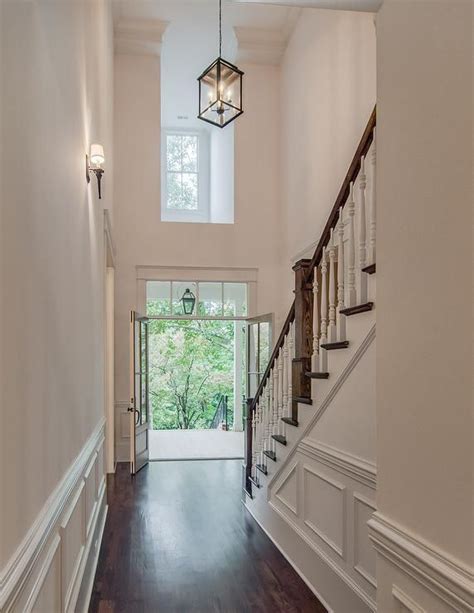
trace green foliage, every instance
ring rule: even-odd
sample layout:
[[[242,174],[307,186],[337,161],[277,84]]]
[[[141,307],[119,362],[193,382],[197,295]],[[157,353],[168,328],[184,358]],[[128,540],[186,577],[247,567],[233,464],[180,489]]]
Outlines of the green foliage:
[[[229,398],[229,419],[231,423],[233,412],[234,341],[234,325],[231,321],[191,320],[149,320],[149,357],[150,363],[149,389],[154,429],[188,429],[209,427],[215,412],[220,394],[226,394]],[[148,314],[153,315],[149,308]]]

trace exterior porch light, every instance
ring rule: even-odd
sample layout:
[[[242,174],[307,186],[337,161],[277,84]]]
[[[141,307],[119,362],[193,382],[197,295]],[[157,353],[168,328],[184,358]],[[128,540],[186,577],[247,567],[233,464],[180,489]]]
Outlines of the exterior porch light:
[[[192,315],[194,310],[196,299],[195,295],[187,288],[183,295],[181,299],[183,305],[184,315]]]
[[[219,56],[198,78],[199,86],[199,111],[198,118],[221,128],[227,125],[243,113],[242,104],[242,78],[244,73],[237,67],[221,57],[222,39],[221,14],[221,0],[219,0]]]

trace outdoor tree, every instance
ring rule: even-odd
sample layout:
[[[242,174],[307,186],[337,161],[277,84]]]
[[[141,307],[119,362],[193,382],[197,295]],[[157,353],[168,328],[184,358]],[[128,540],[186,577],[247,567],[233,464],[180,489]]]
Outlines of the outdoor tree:
[[[232,415],[234,354],[234,325],[232,321],[190,320],[151,320],[149,326],[149,354],[150,368],[149,389],[154,429],[183,429],[208,428],[212,421],[220,397],[223,393],[229,396],[229,416]]]

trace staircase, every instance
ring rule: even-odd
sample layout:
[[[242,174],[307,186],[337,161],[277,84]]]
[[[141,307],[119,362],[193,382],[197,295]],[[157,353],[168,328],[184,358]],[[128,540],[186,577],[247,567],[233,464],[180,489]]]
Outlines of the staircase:
[[[254,399],[248,399],[246,425],[245,504],[254,517],[329,610],[350,612],[375,610],[375,554],[369,541],[367,523],[376,508],[375,407],[376,231],[375,173],[376,155],[375,147],[376,113],[374,108],[312,258],[295,263],[295,298]]]

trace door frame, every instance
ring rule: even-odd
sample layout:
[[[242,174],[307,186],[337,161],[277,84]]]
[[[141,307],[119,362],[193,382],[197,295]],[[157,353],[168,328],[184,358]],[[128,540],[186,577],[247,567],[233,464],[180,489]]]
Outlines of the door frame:
[[[105,460],[107,473],[114,473],[116,465],[115,444],[115,413],[114,350],[114,312],[115,300],[114,296],[115,272],[115,250],[109,210],[105,208],[104,213],[104,411],[106,423],[105,428]]]

